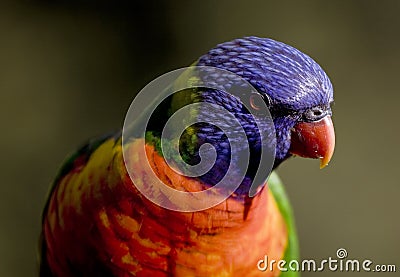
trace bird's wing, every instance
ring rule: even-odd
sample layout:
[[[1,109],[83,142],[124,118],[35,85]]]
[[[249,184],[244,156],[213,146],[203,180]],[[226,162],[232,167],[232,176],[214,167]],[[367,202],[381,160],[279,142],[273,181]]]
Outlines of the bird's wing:
[[[269,178],[268,186],[272,193],[275,199],[279,209],[286,223],[288,232],[288,245],[285,251],[283,259],[288,263],[292,260],[299,260],[299,248],[296,229],[292,209],[283,184],[278,176],[275,172],[272,172]],[[298,272],[288,270],[285,272],[281,272],[280,277],[294,277],[298,276]]]
[[[86,164],[92,154],[100,145],[106,141],[111,138],[116,138],[120,137],[120,132],[115,132],[93,139],[86,143],[75,152],[68,156],[66,160],[62,164],[62,165],[57,174],[55,179],[52,184],[48,194],[45,206],[43,210],[42,217],[42,226],[46,217],[51,196],[56,189],[61,179],[71,172],[72,170],[85,164]],[[38,255],[39,259],[39,265],[40,277],[52,277],[53,275],[51,271],[47,262],[46,255],[47,248],[43,233],[42,231],[39,238],[39,251]]]

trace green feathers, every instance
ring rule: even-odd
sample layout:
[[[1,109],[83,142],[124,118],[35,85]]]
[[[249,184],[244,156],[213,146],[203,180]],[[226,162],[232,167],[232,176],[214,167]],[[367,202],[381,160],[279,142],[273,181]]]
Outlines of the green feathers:
[[[286,223],[288,232],[288,245],[283,259],[288,263],[292,260],[299,260],[299,248],[295,225],[294,218],[291,206],[283,185],[280,179],[276,173],[272,172],[269,178],[268,183],[268,187],[271,191],[275,199],[279,209]],[[289,270],[281,273],[279,277],[297,277],[300,275],[298,272],[294,272]]]

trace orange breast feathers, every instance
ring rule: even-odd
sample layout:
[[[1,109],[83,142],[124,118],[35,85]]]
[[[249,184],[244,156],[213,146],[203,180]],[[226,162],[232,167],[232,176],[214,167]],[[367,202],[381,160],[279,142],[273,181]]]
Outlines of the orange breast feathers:
[[[117,276],[197,276],[278,276],[280,272],[260,272],[257,268],[257,261],[267,255],[271,259],[282,259],[288,242],[287,226],[270,191],[266,188],[253,198],[250,208],[246,207],[246,199],[230,198],[215,207],[197,212],[178,212],[165,209],[146,199],[134,186],[126,170],[122,155],[122,146],[112,138],[101,145],[92,155],[86,164],[72,170],[58,184],[51,197],[44,223],[44,234],[46,249],[46,257],[51,270],[58,276],[75,276],[79,273],[88,276],[103,276],[109,274]],[[204,189],[203,183],[180,175],[170,168],[152,146],[146,145],[147,157],[138,157],[136,149],[139,145],[132,141],[128,151],[137,162],[132,164],[135,170],[145,178],[148,173],[139,166],[148,160],[152,168],[163,182],[173,187],[183,186],[191,191]]]

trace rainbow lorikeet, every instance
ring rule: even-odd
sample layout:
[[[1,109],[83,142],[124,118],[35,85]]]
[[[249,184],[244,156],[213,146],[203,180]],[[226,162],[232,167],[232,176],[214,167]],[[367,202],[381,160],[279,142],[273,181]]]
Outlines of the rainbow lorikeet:
[[[40,276],[78,276],[296,276],[297,272],[274,270],[260,271],[256,264],[267,255],[272,260],[290,260],[298,258],[298,246],[291,209],[283,187],[276,174],[272,172],[267,185],[261,183],[254,198],[248,196],[259,158],[260,137],[246,110],[235,96],[216,91],[198,88],[183,94],[173,95],[158,107],[146,130],[145,143],[146,155],[140,155],[138,139],[122,144],[121,133],[113,134],[88,142],[65,162],[55,180],[43,213],[42,223]],[[218,45],[197,60],[196,65],[213,67],[233,72],[247,81],[256,89],[269,109],[274,125],[276,147],[273,169],[293,155],[320,159],[322,168],[330,161],[334,147],[334,134],[330,106],[333,101],[333,91],[331,82],[321,67],[308,56],[293,47],[267,38],[245,37]],[[233,194],[222,203],[204,210],[185,212],[167,209],[158,205],[144,197],[134,184],[127,170],[135,172],[146,182],[149,172],[141,167],[147,161],[155,174],[170,187],[187,191],[197,191],[211,187],[221,179],[231,156],[227,137],[218,129],[205,123],[197,125],[181,135],[180,150],[187,163],[196,164],[199,160],[198,150],[201,144],[208,143],[213,145],[216,150],[216,161],[210,172],[198,177],[187,177],[168,166],[159,143],[162,126],[173,113],[181,107],[194,102],[205,102],[223,106],[241,122],[249,143],[251,160],[246,171],[245,177]],[[202,122],[215,115],[202,110],[198,114]],[[243,95],[249,99],[250,106],[257,109],[257,105],[251,95]],[[122,151],[135,162],[127,166]],[[226,128],[227,132],[235,132],[234,128]]]

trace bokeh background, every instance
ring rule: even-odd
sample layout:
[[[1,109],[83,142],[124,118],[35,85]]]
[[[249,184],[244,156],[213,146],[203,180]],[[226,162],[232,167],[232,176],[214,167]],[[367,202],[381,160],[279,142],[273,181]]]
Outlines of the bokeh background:
[[[346,248],[351,258],[369,259],[382,264],[395,264],[400,272],[400,231],[399,210],[400,206],[399,157],[400,126],[399,121],[400,1],[168,1],[107,1],[4,1],[0,2],[0,116],[2,128],[0,139],[0,276],[36,276],[37,239],[40,231],[40,215],[50,183],[65,156],[90,137],[120,128],[126,111],[135,94],[149,81],[165,72],[191,64],[196,58],[218,43],[247,35],[270,37],[290,44],[307,53],[322,65],[332,80],[335,91],[334,121],[337,134],[337,148],[331,164],[325,170],[319,170],[317,160],[291,159],[278,170],[285,183],[294,208],[303,258],[323,259],[334,255],[339,247]],[[304,273],[303,276],[364,276],[365,273],[326,272],[320,273]],[[375,273],[370,276],[398,276],[398,272],[381,274]]]

